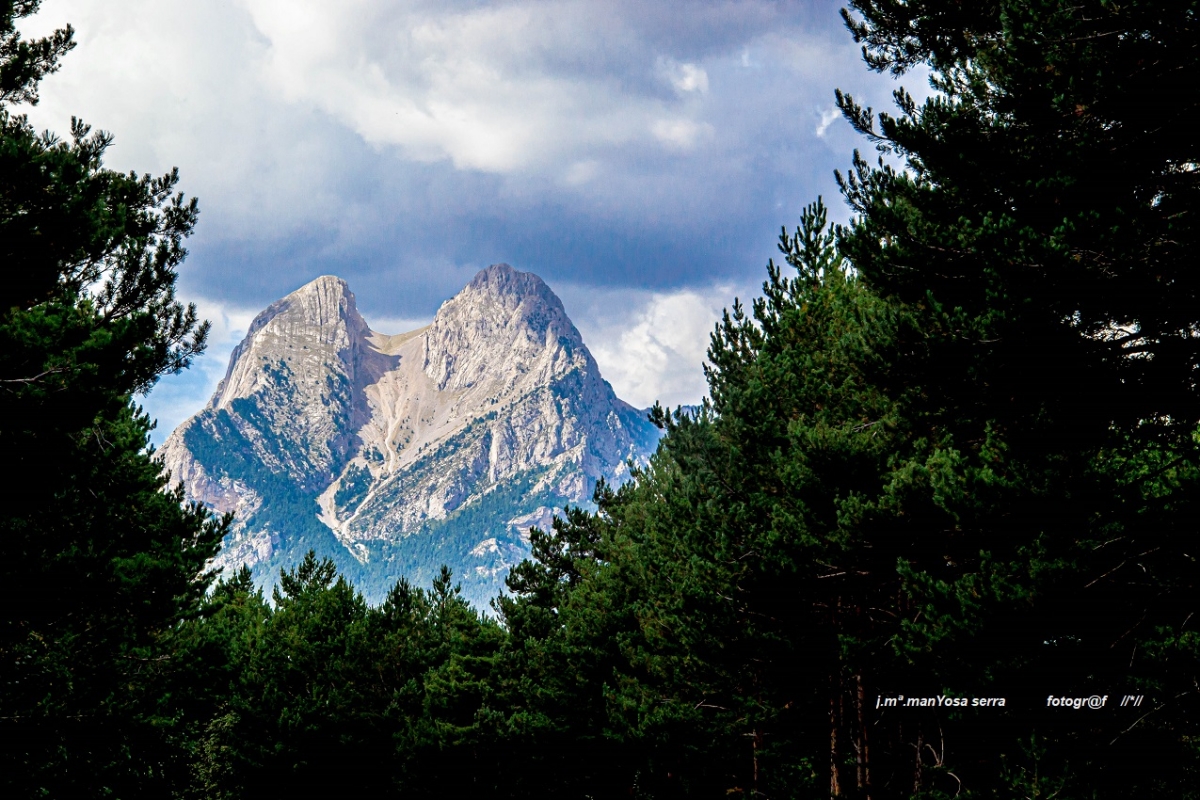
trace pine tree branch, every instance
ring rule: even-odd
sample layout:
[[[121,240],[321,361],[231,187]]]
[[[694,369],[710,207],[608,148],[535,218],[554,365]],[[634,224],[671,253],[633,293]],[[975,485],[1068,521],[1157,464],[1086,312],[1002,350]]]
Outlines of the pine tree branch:
[[[7,384],[14,384],[18,383],[27,385],[38,382],[42,378],[55,374],[61,374],[71,371],[67,368],[63,367],[49,369],[32,377],[11,379],[0,379],[0,383]]]

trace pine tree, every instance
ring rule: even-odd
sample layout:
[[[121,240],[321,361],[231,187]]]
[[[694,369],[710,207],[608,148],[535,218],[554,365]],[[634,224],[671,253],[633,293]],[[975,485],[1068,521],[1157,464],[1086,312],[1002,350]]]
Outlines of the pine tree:
[[[855,1],[847,20],[871,67],[901,75],[918,66],[929,68],[936,94],[922,105],[898,90],[899,116],[879,116],[838,95],[845,116],[893,160],[873,166],[859,156],[841,186],[856,216],[848,227],[831,233],[818,203],[780,244],[794,277],[771,263],[762,299],[725,315],[709,349],[711,399],[698,416],[654,414],[668,432],[650,465],[626,487],[597,495],[598,514],[577,513],[534,541],[536,560],[515,569],[501,609],[511,628],[519,676],[576,671],[584,685],[558,680],[542,695],[511,693],[530,718],[577,745],[591,736],[623,741],[613,780],[595,794],[664,796],[799,795],[870,797],[1026,796],[1101,797],[1194,795],[1196,699],[1200,642],[1192,629],[1199,576],[1190,540],[1198,492],[1197,279],[1188,257],[1195,244],[1200,169],[1188,123],[1197,111],[1197,3]],[[1055,717],[1028,695],[1148,692],[1154,706],[1142,716]],[[1009,707],[989,712],[929,709],[904,715],[871,707],[878,694],[1009,696]],[[563,706],[587,710],[578,718],[552,713]]]
[[[644,698],[671,697],[656,703],[670,725],[659,737],[677,742],[691,733],[693,794],[719,789],[777,796],[805,796],[821,791],[825,773],[834,787],[870,784],[871,746],[865,702],[879,675],[905,672],[887,644],[899,629],[891,609],[899,582],[895,562],[912,541],[912,530],[937,524],[944,511],[918,499],[940,454],[930,442],[913,438],[904,414],[909,396],[885,392],[882,379],[901,358],[895,343],[909,322],[901,310],[872,294],[839,257],[820,201],[804,211],[800,229],[779,239],[787,267],[769,264],[763,297],[747,312],[737,303],[715,331],[709,354],[710,404],[698,419],[658,417],[669,430],[644,487],[646,501],[608,510],[622,517],[649,585],[639,587],[636,612],[644,642]]]
[[[112,138],[74,121],[69,142],[35,131],[11,106],[37,100],[37,83],[73,45],[69,27],[36,42],[21,39],[15,23],[37,10],[37,1],[0,3],[0,242],[9,276],[0,295],[0,453],[8,469],[0,532],[0,591],[6,613],[0,636],[0,760],[5,782],[14,796],[162,793],[174,757],[163,736],[166,710],[149,688],[170,662],[164,635],[197,608],[208,581],[203,569],[219,544],[224,525],[199,508],[183,506],[181,493],[164,492],[167,480],[146,446],[152,423],[131,401],[164,374],[180,370],[202,349],[207,328],[174,299],[175,270],[186,253],[181,243],[196,221],[196,204],[173,192],[178,176],[140,177],[105,170],[100,159]]]
[[[548,530],[530,529],[532,557],[513,568],[506,581],[510,594],[499,597],[494,603],[508,634],[499,653],[482,718],[498,761],[515,767],[500,771],[502,796],[537,798],[628,796],[645,755],[640,742],[609,716],[613,682],[624,664],[619,637],[636,624],[605,568],[611,563],[609,527],[614,519],[571,507]],[[604,508],[615,495],[611,488],[600,481],[593,497]]]
[[[896,620],[872,615],[892,602],[900,580],[895,564],[903,540],[862,520],[894,487],[888,477],[898,450],[917,459],[927,457],[920,445],[906,445],[901,402],[879,389],[879,374],[898,358],[893,345],[905,321],[896,309],[868,292],[837,255],[823,207],[819,202],[806,210],[799,231],[780,239],[788,267],[770,266],[763,298],[748,312],[737,304],[715,332],[709,355],[711,400],[697,416],[655,410],[654,419],[668,430],[649,467],[618,490],[597,491],[598,514],[575,511],[555,525],[555,537],[534,536],[536,562],[515,568],[509,586],[519,597],[500,602],[515,635],[533,638],[535,650],[587,678],[580,687],[555,682],[566,706],[601,710],[599,721],[563,720],[558,731],[580,744],[590,738],[617,744],[605,796],[640,792],[650,796],[812,796],[830,762],[830,698],[848,693],[860,708],[864,675],[900,662],[885,642],[897,632]],[[840,714],[833,725],[835,764],[854,752],[850,738],[866,734],[860,716]]]
[[[1198,575],[1188,533],[1198,473],[1198,285],[1190,254],[1197,244],[1200,185],[1196,144],[1186,130],[1200,103],[1192,87],[1200,71],[1200,6],[1193,2],[992,2],[965,4],[861,0],[845,16],[871,67],[901,76],[918,65],[929,68],[935,95],[921,105],[897,90],[898,116],[875,115],[844,95],[838,99],[848,120],[905,168],[857,160],[842,186],[856,216],[838,244],[873,290],[908,309],[918,323],[900,341],[907,358],[882,385],[890,394],[915,385],[923,393],[906,414],[919,434],[939,438],[954,458],[943,495],[954,518],[935,550],[916,550],[900,564],[911,614],[898,645],[915,661],[930,664],[948,685],[985,672],[1011,687],[1022,681],[1057,692],[1137,685],[1157,696],[1154,714],[1138,725],[1113,713],[1066,732],[1044,719],[1033,724],[1043,769],[1060,769],[1067,791],[1106,796],[1176,792],[1197,756],[1185,732],[1194,723],[1197,639],[1187,628],[1195,608]],[[1011,730],[993,739],[981,725],[951,741],[949,759],[995,767],[997,751],[1018,758]],[[990,778],[964,769],[957,773],[980,787]],[[1020,724],[999,716],[992,734]]]

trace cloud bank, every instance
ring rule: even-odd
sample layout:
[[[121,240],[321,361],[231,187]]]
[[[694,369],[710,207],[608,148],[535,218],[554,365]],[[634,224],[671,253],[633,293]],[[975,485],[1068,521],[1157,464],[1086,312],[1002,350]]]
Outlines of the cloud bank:
[[[480,268],[500,261],[540,274],[563,298],[618,394],[641,406],[653,398],[695,403],[705,389],[699,368],[713,319],[733,298],[720,292],[758,284],[780,226],[793,226],[802,206],[824,193],[838,216],[832,169],[846,166],[858,141],[832,109],[833,89],[844,88],[877,108],[889,107],[892,82],[867,72],[832,2],[748,0],[560,0],[442,0],[46,0],[26,33],[72,23],[80,46],[44,84],[42,105],[30,111],[36,125],[63,132],[74,114],[117,135],[107,163],[119,169],[158,173],[179,166],[184,190],[199,197],[203,215],[181,278],[181,293],[237,315],[264,306],[322,273],[338,274],[355,289],[367,319],[426,319]],[[200,408],[197,378],[167,380],[146,401],[165,422],[190,403]],[[224,371],[223,357],[216,346],[198,367],[203,374]]]

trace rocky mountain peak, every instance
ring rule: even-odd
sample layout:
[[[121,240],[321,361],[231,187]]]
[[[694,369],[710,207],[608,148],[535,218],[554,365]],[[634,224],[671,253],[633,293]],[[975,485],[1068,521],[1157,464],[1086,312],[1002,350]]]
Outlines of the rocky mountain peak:
[[[500,263],[489,266],[477,273],[464,289],[464,293],[481,292],[498,296],[524,297],[528,295],[535,295],[541,300],[553,303],[557,298],[545,283],[534,273],[518,271],[506,263]]]
[[[426,334],[425,372],[441,389],[463,390],[479,386],[483,380],[500,378],[541,385],[573,369],[595,367],[578,331],[569,319],[559,299],[539,277],[531,273],[517,271],[507,264],[497,264],[480,271],[460,293],[443,304]]]
[[[628,476],[627,460],[644,460],[653,449],[659,432],[640,413],[615,397],[558,298],[538,276],[499,263],[479,272],[463,290],[442,305],[429,327],[390,336],[370,331],[344,280],[321,276],[270,306],[253,321],[210,405],[171,434],[159,452],[190,498],[239,516],[216,566],[252,565],[258,575],[270,577],[311,547],[338,560],[373,597],[380,597],[401,574],[424,581],[442,562],[452,564],[472,599],[483,604],[502,586],[505,571],[528,553],[528,526],[546,524],[555,509],[588,501],[597,479],[618,483]]]
[[[333,276],[321,276],[272,304],[254,319],[245,338],[232,353],[226,375],[219,385],[210,405],[215,408],[224,408],[235,399],[247,397],[259,391],[273,372],[262,368],[264,363],[281,364],[294,372],[293,362],[302,369],[313,368],[324,370],[326,356],[334,356],[348,371],[353,372],[355,352],[370,333],[367,323],[358,312],[354,295],[344,280]]]
[[[356,299],[345,281],[335,276],[325,275],[317,278],[288,295],[279,303],[287,313],[295,314],[307,325],[326,333],[325,340],[333,342],[332,333],[341,324],[357,330],[367,330],[367,325],[357,310]]]

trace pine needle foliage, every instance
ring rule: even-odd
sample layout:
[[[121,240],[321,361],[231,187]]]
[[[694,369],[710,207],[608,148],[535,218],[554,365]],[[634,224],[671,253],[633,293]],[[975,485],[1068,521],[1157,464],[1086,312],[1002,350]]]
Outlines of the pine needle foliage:
[[[69,27],[33,41],[21,38],[16,23],[37,10],[38,2],[0,2],[0,260],[7,272],[0,298],[0,453],[7,468],[5,500],[0,525],[0,594],[6,613],[0,631],[0,778],[9,796],[163,796],[177,761],[169,733],[175,713],[159,692],[160,678],[174,667],[169,641],[175,626],[197,611],[210,577],[204,571],[227,525],[172,492],[146,441],[153,424],[132,401],[165,374],[181,370],[203,348],[207,326],[174,298],[175,271],[187,252],[181,244],[196,222],[196,204],[175,191],[176,173],[156,178],[111,172],[101,162],[111,137],[74,120],[68,140],[35,131],[13,106],[36,102],[38,82],[74,44]]]

